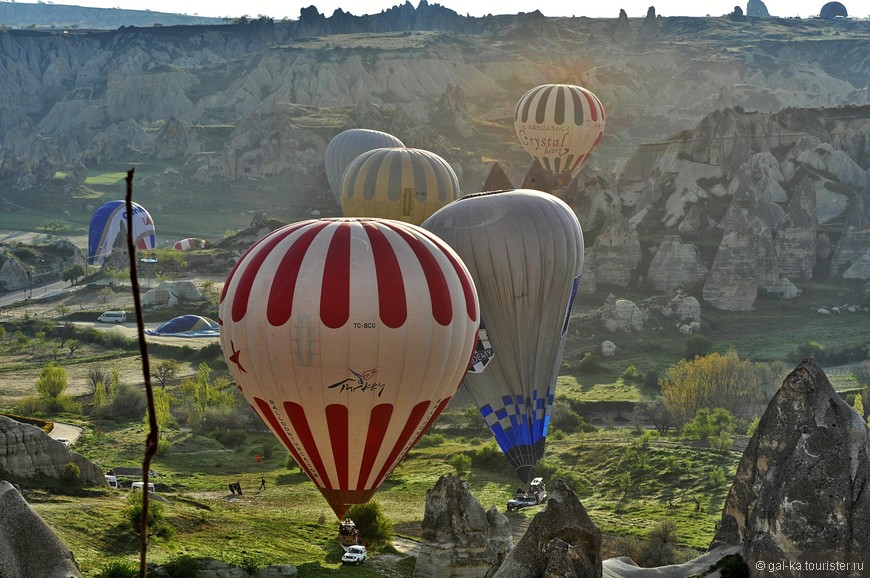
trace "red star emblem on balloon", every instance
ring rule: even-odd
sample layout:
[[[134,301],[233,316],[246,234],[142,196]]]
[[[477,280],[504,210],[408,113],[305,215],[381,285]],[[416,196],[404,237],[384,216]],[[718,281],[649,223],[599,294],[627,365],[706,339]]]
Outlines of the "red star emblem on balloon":
[[[229,358],[230,362],[236,364],[240,371],[244,373],[248,373],[247,372],[240,362],[240,350],[236,350],[233,342],[231,341],[230,346],[231,344],[232,354]]]

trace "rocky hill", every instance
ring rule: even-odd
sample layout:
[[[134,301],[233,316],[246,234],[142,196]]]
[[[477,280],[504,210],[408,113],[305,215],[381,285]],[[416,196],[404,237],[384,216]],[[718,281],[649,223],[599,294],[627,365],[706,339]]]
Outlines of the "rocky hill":
[[[239,210],[231,199],[247,190],[246,207],[286,221],[338,212],[325,178],[323,155],[330,138],[346,128],[363,127],[391,132],[408,146],[428,149],[444,157],[458,173],[464,193],[480,191],[495,161],[517,185],[531,164],[513,133],[513,110],[521,94],[540,83],[565,82],[583,85],[599,95],[607,112],[606,137],[578,178],[558,193],[578,210],[590,250],[585,284],[664,291],[687,288],[718,309],[750,309],[760,291],[789,296],[798,280],[823,277],[867,279],[867,193],[870,54],[870,21],[727,17],[711,18],[662,18],[652,8],[644,19],[546,18],[538,12],[470,19],[424,0],[415,8],[408,2],[376,15],[357,17],[339,10],[327,18],[313,7],[302,9],[299,20],[276,22],[266,19],[221,26],[170,26],[93,32],[0,30],[0,115],[0,181],[4,206],[52,205],[57,211],[85,212],[94,201],[83,192],[87,175],[124,162],[162,167],[162,174],[141,181],[159,211],[214,210],[214,220]],[[257,200],[257,191],[286,194],[284,204]],[[63,189],[46,201],[59,170],[65,174]]]
[[[242,14],[233,14],[224,19],[220,18],[201,17],[194,15],[153,12],[149,10],[129,10],[117,8],[104,9],[42,2],[36,3],[1,2],[0,7],[0,26],[7,28],[81,29],[93,30],[98,29],[115,29],[125,26],[136,26],[141,27],[204,24],[220,24],[234,20]]]

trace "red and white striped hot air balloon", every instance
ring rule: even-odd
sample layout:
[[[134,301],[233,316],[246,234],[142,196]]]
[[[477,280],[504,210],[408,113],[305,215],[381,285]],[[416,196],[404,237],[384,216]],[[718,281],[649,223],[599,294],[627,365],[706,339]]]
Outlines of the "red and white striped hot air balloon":
[[[222,348],[232,374],[245,397],[325,497],[340,520],[350,505],[366,502],[443,409],[454,394],[469,364],[479,323],[477,294],[472,280],[462,260],[438,237],[416,226],[393,220],[354,218],[307,220],[280,228],[257,241],[239,261],[226,281],[219,309]]]
[[[605,124],[605,111],[597,96],[583,87],[564,84],[546,84],[534,88],[525,93],[518,102],[515,112],[515,130],[521,145],[530,156],[539,161],[542,167],[558,175],[564,173],[570,175],[576,172],[603,137]]]

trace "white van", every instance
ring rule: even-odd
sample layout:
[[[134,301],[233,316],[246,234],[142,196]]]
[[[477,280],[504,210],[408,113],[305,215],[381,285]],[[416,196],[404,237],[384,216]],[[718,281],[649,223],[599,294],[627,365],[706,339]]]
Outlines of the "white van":
[[[142,490],[144,486],[144,482],[133,482],[131,486],[131,491]],[[154,493],[155,489],[154,484],[149,482],[148,487],[149,492]]]
[[[105,477],[107,483],[110,487],[115,489],[119,489],[119,485],[116,476],[107,474]]]
[[[124,323],[127,319],[127,315],[125,311],[106,311],[99,316],[97,321],[105,323]]]

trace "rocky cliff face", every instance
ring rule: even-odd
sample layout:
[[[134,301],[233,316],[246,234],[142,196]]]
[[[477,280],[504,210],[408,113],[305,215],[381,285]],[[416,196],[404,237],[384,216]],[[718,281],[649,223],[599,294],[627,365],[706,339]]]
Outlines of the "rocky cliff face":
[[[470,19],[425,0],[415,8],[408,2],[376,15],[354,16],[340,10],[328,17],[309,6],[296,21],[274,22],[264,19],[225,26],[130,28],[99,32],[0,30],[0,93],[9,96],[0,101],[0,201],[25,202],[60,170],[68,174],[63,196],[52,205],[60,211],[72,205],[88,171],[118,160],[159,162],[167,171],[142,184],[178,199],[175,209],[188,211],[205,203],[223,207],[235,191],[253,188],[287,194],[288,203],[268,206],[288,220],[339,212],[327,190],[322,158],[330,138],[344,129],[361,126],[393,133],[409,146],[432,150],[453,165],[464,193],[480,191],[495,161],[510,175],[524,175],[531,161],[516,139],[511,121],[518,97],[533,86],[554,81],[554,72],[597,93],[607,112],[606,136],[578,177],[558,193],[576,209],[588,239],[590,273],[598,285],[637,289],[651,276],[654,291],[704,284],[707,304],[726,310],[751,309],[760,290],[793,295],[791,282],[822,274],[838,277],[865,256],[867,220],[858,198],[867,185],[870,151],[868,99],[870,24],[863,21],[832,23],[780,19],[668,18],[650,9],[644,18],[597,19],[544,17],[540,12]],[[667,235],[664,255],[680,271],[661,275],[663,263],[649,264]],[[761,238],[748,259],[741,231]],[[742,271],[752,266],[756,272],[748,285]],[[725,262],[739,251],[742,262]]]
[[[870,514],[869,476],[867,427],[862,418],[837,395],[821,368],[814,360],[808,359],[801,362],[786,379],[765,412],[740,461],[712,546],[741,545],[753,576],[766,575],[755,566],[758,561],[822,562],[830,556],[843,562],[863,560],[870,546],[870,529],[864,521]],[[854,572],[829,569],[825,576],[855,576]],[[782,576],[798,576],[801,572],[790,572],[787,563]]]

